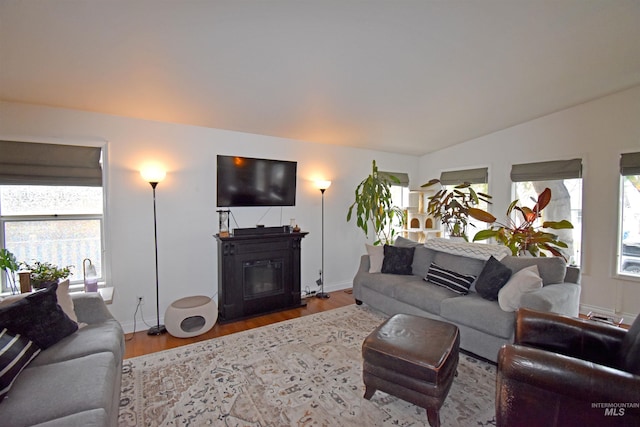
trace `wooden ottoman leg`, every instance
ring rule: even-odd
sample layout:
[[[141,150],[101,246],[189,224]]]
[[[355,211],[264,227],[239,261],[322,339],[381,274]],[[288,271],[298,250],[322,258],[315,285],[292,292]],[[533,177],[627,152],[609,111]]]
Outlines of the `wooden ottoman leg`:
[[[426,409],[428,421],[431,427],[440,427],[440,425],[439,410],[435,409]]]

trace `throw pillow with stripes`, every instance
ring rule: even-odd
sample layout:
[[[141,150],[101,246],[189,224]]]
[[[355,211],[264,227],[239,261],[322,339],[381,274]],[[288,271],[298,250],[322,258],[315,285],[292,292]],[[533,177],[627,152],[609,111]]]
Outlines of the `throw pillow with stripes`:
[[[427,273],[427,275],[424,280],[446,288],[461,295],[465,295],[469,293],[469,288],[476,278],[475,276],[462,274],[443,268],[432,262]]]
[[[41,351],[34,343],[25,337],[18,334],[13,334],[5,328],[0,332],[0,404],[8,392],[15,380],[21,372]]]

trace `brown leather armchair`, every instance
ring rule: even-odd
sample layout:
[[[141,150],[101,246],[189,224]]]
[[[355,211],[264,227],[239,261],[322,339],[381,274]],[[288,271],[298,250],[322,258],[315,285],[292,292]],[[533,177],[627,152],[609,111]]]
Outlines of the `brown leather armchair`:
[[[520,309],[517,314],[514,344],[503,346],[499,352],[496,394],[496,416],[497,426],[640,426],[640,315],[628,330],[600,323],[526,309]]]

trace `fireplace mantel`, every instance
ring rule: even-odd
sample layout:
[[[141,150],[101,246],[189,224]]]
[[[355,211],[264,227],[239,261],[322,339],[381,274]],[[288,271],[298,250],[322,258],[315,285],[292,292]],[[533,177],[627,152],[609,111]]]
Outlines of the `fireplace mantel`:
[[[255,234],[246,234],[234,236],[216,236],[218,252],[218,306],[220,323],[301,306],[300,255],[302,239],[309,233],[305,232],[264,232],[257,229]]]

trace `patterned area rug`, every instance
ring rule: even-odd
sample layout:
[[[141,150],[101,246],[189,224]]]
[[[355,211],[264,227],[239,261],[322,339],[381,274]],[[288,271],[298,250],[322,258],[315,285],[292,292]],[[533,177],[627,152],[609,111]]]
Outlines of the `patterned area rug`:
[[[368,401],[363,398],[361,345],[365,337],[386,318],[362,306],[351,305],[341,308],[193,344],[124,361],[119,426],[420,426],[427,425],[425,410],[379,391]],[[443,426],[471,426],[494,425],[495,366],[461,354],[456,378],[440,414]]]

